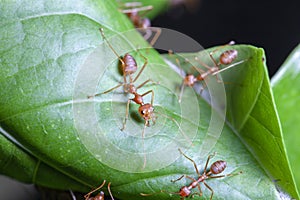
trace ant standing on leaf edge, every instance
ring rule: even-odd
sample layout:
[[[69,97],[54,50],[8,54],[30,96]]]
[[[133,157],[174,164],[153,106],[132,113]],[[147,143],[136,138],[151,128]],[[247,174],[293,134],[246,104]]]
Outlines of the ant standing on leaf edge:
[[[236,44],[232,41],[227,44],[221,46],[217,48],[213,51],[209,53],[209,58],[213,61],[213,65],[211,66],[207,64],[202,61],[197,57],[195,57],[195,60],[202,66],[207,70],[204,70],[200,68],[193,65],[192,68],[194,68],[199,74],[195,76],[194,74],[180,74],[183,76],[183,80],[180,89],[180,93],[178,98],[178,102],[181,103],[182,98],[185,86],[186,87],[192,87],[197,83],[201,83],[202,85],[200,92],[200,94],[201,94],[206,86],[207,79],[211,76],[215,76],[218,83],[225,83],[221,81],[220,81],[218,77],[219,73],[229,69],[242,63],[246,61],[247,60],[243,60],[233,63],[232,62],[237,58],[238,54],[238,51],[234,49],[228,50],[225,51],[221,53],[217,62],[216,60],[213,56],[214,53],[225,47],[229,45],[233,45]],[[180,62],[178,58],[175,59],[177,65],[180,69],[181,73],[183,73],[183,71]],[[226,67],[222,69],[220,67],[221,65],[225,65]],[[175,54],[171,51],[169,51],[169,54],[171,55]]]

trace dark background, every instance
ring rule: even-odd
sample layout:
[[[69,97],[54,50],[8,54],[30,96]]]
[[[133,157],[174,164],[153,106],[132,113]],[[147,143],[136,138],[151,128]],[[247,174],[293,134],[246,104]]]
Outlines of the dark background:
[[[152,26],[164,27],[178,31],[191,37],[197,41],[205,48],[226,43],[233,39],[237,44],[249,44],[264,48],[266,53],[269,72],[271,77],[275,73],[290,53],[297,45],[300,41],[300,0],[275,1],[263,0],[222,0],[200,0],[198,6],[192,6],[193,10],[183,6],[179,6],[159,16],[152,21]]]

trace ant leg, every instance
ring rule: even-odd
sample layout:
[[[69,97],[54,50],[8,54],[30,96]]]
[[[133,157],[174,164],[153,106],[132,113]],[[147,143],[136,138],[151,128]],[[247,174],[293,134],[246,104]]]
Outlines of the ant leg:
[[[228,66],[218,70],[219,71],[217,71],[211,74],[214,76],[216,76],[217,81],[218,83],[231,84],[238,84],[234,82],[224,82],[219,79],[217,75],[222,72],[229,69],[230,68],[231,68],[240,64],[246,61],[247,60],[249,59],[244,59],[246,60],[242,60],[238,62],[232,64]]]
[[[205,183],[207,182],[203,182],[204,185],[211,191],[211,195],[210,200],[212,200],[212,199],[214,192],[212,188],[207,184]]]
[[[146,15],[146,14],[152,10],[153,10],[153,6],[151,5],[147,5],[149,6],[146,6],[138,8],[139,9],[138,12],[143,11],[145,11],[138,16],[143,17]]]
[[[100,186],[86,194],[85,196],[84,194],[84,197],[86,200],[89,199],[90,195],[96,191],[102,188],[104,185],[106,181],[105,179],[102,184]]]
[[[72,200],[76,200],[76,196],[75,195],[71,189],[69,189],[69,190]]]
[[[178,58],[176,58],[175,61],[180,69],[180,73],[182,77],[183,77],[186,75],[182,73],[184,72],[182,67]]]
[[[170,181],[173,182],[173,183],[178,181],[182,179],[184,177],[189,179],[194,182],[198,181],[197,180],[191,177],[186,175],[183,175],[177,179],[173,180]]]
[[[202,61],[197,57],[195,57],[195,60],[201,65],[208,69],[211,69],[211,67]],[[202,70],[201,72],[201,69],[194,67],[200,74],[203,73],[204,73],[206,72]],[[213,59],[213,61],[215,65],[215,66],[219,66],[215,63],[217,62]]]
[[[150,6],[138,7],[137,6],[141,6],[141,4],[136,6],[134,6],[134,4],[133,3],[135,2],[131,2],[130,4],[132,5],[128,6],[125,7],[131,7],[128,9],[121,10],[121,12],[125,14],[137,12],[145,11],[145,13],[146,13],[153,9],[153,6],[149,5]],[[142,15],[141,15],[139,16],[144,16]],[[136,3],[138,3],[137,1]]]
[[[205,73],[207,72],[203,70],[194,66],[192,66],[197,72],[201,74]],[[195,59],[199,61],[199,63],[209,69],[210,69],[210,67],[204,63],[202,61],[198,60],[197,56]]]
[[[184,87],[185,89],[184,80],[181,86],[180,92],[178,100],[179,103],[181,103],[181,100],[183,95]]]
[[[173,180],[170,181],[173,182],[173,183],[178,181],[182,179],[182,178],[186,176],[187,175],[183,175],[177,179]]]
[[[142,135],[142,140],[143,144],[142,142],[143,149],[144,157],[143,169],[142,167],[143,170],[146,166],[146,163],[147,159],[146,161],[145,147],[144,141],[145,135],[145,130],[146,126],[150,123],[148,122],[150,121],[146,120],[143,128]]]
[[[180,104],[183,95],[184,87],[185,89],[184,81],[183,79],[182,84],[180,90],[179,99],[178,97],[178,101]],[[175,61],[177,64],[177,65],[180,69],[180,73],[183,78],[185,75],[184,73],[183,75],[183,70],[181,66],[180,62],[178,58],[176,58]],[[174,55],[174,51],[173,53],[170,49],[169,51],[169,55]]]
[[[156,32],[154,36],[150,42],[149,44],[152,46],[155,44],[161,34],[161,29],[160,28],[156,28],[153,27],[149,28],[145,31],[150,30],[152,34],[152,30],[153,28]]]
[[[99,29],[103,39],[104,39],[113,52],[118,58],[122,65],[122,67],[125,66],[125,63],[121,57],[115,50],[110,43],[104,34],[104,30],[105,29],[101,28]]]
[[[126,2],[125,4],[124,2],[124,7],[137,7],[142,6],[142,3],[140,2]]]
[[[146,83],[151,82],[157,84],[159,84],[151,79],[149,79],[147,80],[141,84],[137,87],[135,88],[138,89],[145,85]]]
[[[206,162],[204,169],[204,173],[206,173],[208,164],[210,159],[214,156],[215,156],[216,153],[209,155]]]
[[[123,60],[122,60],[120,55],[119,57],[119,55],[115,50],[107,39],[105,35],[104,34],[104,30],[105,29],[101,28],[99,29],[101,34],[103,38],[109,46],[114,53],[118,58],[122,64],[123,65],[125,66],[125,64]]]
[[[110,43],[106,37],[104,33],[104,29],[102,28],[99,29],[103,39],[104,39],[104,40],[108,45],[113,52],[118,58],[121,63],[123,71],[124,83],[124,87],[127,83],[126,76],[127,74],[124,73],[125,63],[121,57],[116,51]]]
[[[178,102],[180,103],[182,98],[185,86],[184,81],[183,79],[182,84],[180,90],[179,99],[178,97]],[[178,58],[175,59],[175,60],[177,64],[177,65],[180,69],[180,74],[182,77],[187,76],[182,72],[184,72],[181,66],[180,62]],[[174,55],[174,51],[173,53],[170,49],[169,51],[169,55]]]
[[[228,69],[240,64],[248,60],[249,59],[246,59],[242,60],[238,62],[232,64],[224,68],[220,69],[217,71],[211,74],[214,75],[218,74],[226,70],[228,70]]]
[[[111,198],[111,200],[114,200],[113,196],[110,189],[111,182],[109,182],[107,187],[108,189],[109,194]]]
[[[151,96],[151,105],[153,105],[154,99],[154,91],[152,90],[150,90],[141,95],[143,97],[150,93],[152,93]]]
[[[195,192],[191,194],[191,197],[194,198],[196,194],[197,195],[201,197],[203,195],[201,193]]]
[[[207,84],[204,82],[202,82],[202,87],[200,89],[199,94],[202,94],[203,90],[207,87]]]
[[[144,56],[138,51],[140,55],[145,61],[141,69],[135,78],[132,82],[133,83],[137,80],[147,65],[148,63],[148,59]]]
[[[96,96],[100,96],[100,95],[108,93],[122,86],[122,85],[126,85],[123,83],[121,83],[116,86],[112,88],[101,93],[99,93],[92,95],[88,96],[89,99]]]
[[[229,176],[233,176],[238,175],[244,173],[241,171],[237,173],[232,173],[224,175],[214,176],[209,176],[209,180],[211,178],[221,178]]]
[[[192,162],[196,171],[197,175],[200,176],[200,174],[196,164],[195,161],[190,158],[181,151],[181,149],[178,149],[181,154],[186,158]]]
[[[126,123],[128,119],[129,111],[129,107],[131,100],[130,98],[127,102],[126,110],[125,117],[123,123],[123,128],[122,126],[121,131],[123,131],[126,127]]]
[[[149,37],[150,38],[152,34],[152,32],[150,28],[140,28],[138,29],[142,35],[144,39],[144,40],[148,41]],[[153,38],[150,43],[149,41],[149,43],[152,47],[153,45],[152,44]],[[148,48],[146,52],[147,52],[148,54],[149,50]]]
[[[195,195],[199,195],[201,197],[203,195],[200,184],[197,182],[197,187],[199,191],[199,192],[200,193],[196,192],[191,195],[193,199]]]
[[[201,187],[199,183],[197,183],[197,187],[200,193],[199,192],[199,196],[202,196],[203,193],[202,192]]]

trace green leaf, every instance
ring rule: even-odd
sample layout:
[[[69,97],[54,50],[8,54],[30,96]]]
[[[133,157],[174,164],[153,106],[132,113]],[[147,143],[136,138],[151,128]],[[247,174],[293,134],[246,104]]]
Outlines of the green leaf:
[[[256,158],[271,178],[282,189],[294,198],[299,198],[292,176],[286,153],[285,147],[284,147],[282,134],[278,117],[269,80],[266,66],[260,64],[264,63],[265,57],[261,50],[257,55],[261,56],[261,60],[257,59],[247,73],[244,69],[240,69],[240,72],[234,74],[236,75],[229,80],[239,80],[242,85],[241,87],[234,88],[227,90],[227,95],[230,95],[229,105],[232,109],[232,116],[237,116],[239,117],[234,117],[230,120],[242,141]],[[249,93],[245,87],[252,88]],[[246,78],[252,74],[250,79]]]
[[[272,79],[272,85],[274,93],[274,96],[278,110],[283,131],[283,136],[286,148],[294,177],[296,181],[299,192],[300,186],[300,174],[299,170],[300,164],[300,159],[298,155],[300,154],[299,145],[300,140],[298,136],[299,124],[300,117],[296,113],[299,107],[300,90],[298,86],[300,83],[299,67],[300,65],[299,59],[300,51],[300,46],[298,46],[291,54],[284,63],[280,69]]]
[[[176,88],[181,84],[182,77],[165,64],[161,57],[151,49],[136,51],[137,47],[144,48],[148,46],[136,31],[123,32],[133,28],[126,16],[118,12],[118,6],[111,1],[84,1],[76,5],[71,1],[42,1],[35,3],[24,1],[16,1],[0,5],[1,17],[0,40],[3,44],[0,49],[1,60],[0,77],[1,90],[0,95],[0,122],[2,127],[27,149],[28,153],[47,165],[57,174],[62,173],[60,181],[76,180],[71,189],[88,193],[86,187],[98,186],[104,179],[112,183],[111,188],[114,196],[121,199],[170,199],[170,195],[161,193],[142,198],[140,193],[150,193],[162,190],[177,192],[181,186],[190,184],[190,180],[183,179],[175,183],[169,181],[185,174],[197,178],[192,163],[177,151],[178,146],[198,164],[201,171],[209,153],[219,152],[211,161],[226,160],[227,168],[223,174],[244,171],[241,175],[206,181],[214,189],[214,199],[280,199],[278,190],[255,158],[259,160],[267,170],[268,174],[278,173],[278,184],[292,196],[296,196],[293,184],[285,185],[288,180],[291,184],[289,171],[280,171],[287,169],[284,155],[279,152],[282,168],[276,166],[270,170],[267,161],[261,162],[262,155],[250,148],[245,138],[246,147],[228,126],[217,130],[215,135],[212,129],[219,120],[211,121],[212,116],[218,117],[208,103],[190,89],[185,90],[182,103],[178,103],[177,96],[179,92]],[[107,90],[123,80],[118,68],[118,61],[116,57],[103,41],[98,29],[102,26],[107,37],[115,36],[111,41],[112,45],[120,55],[132,51],[140,67],[145,61],[140,54],[147,57],[148,65],[135,85],[138,85],[149,78],[161,84],[148,84],[138,91],[142,93],[152,89],[155,93],[154,104],[158,117],[155,125],[145,128],[145,140],[141,138],[144,123],[137,114],[137,106],[131,103],[129,119],[125,131],[120,131],[125,114],[127,97],[121,89],[87,100],[88,95]],[[243,125],[248,123],[247,116],[242,113],[248,111],[250,100],[242,107],[240,113],[236,104],[249,94],[252,99],[258,90],[252,85],[266,80],[262,60],[262,51],[253,47],[242,46],[238,48],[241,55],[239,59],[251,58],[235,69],[243,69],[243,79],[236,79],[246,81],[239,89],[230,89],[230,98],[228,110],[235,131],[245,133]],[[40,176],[41,181],[50,187],[63,189],[47,177]],[[211,192],[202,186],[204,198],[209,198]],[[28,177],[19,179],[28,181],[35,173],[27,169]],[[26,161],[24,165],[31,169],[37,166]],[[269,153],[267,159],[278,153],[276,149]],[[145,169],[142,169],[145,151],[147,161]],[[182,133],[174,120],[181,124]],[[189,142],[186,136],[193,140],[193,147]],[[150,95],[145,98],[145,102],[150,102]],[[178,195],[172,195],[172,199],[179,199]],[[1,171],[11,166],[2,166]],[[233,71],[232,76],[241,74]],[[208,55],[202,55],[201,59],[205,59]],[[249,185],[257,186],[249,190]],[[196,195],[194,199],[203,199]],[[10,152],[7,146],[4,151]],[[281,172],[286,172],[284,178]],[[258,71],[252,69],[257,66]]]
[[[62,189],[71,188],[75,190],[80,190],[84,188],[88,189],[89,188],[83,185],[79,186],[78,182],[63,174],[54,169],[37,159],[32,156],[14,144],[3,135],[3,129],[0,138],[0,150],[1,154],[0,165],[1,173],[23,182],[34,183],[41,186],[53,188],[58,189]]]
[[[81,185],[91,186],[91,181],[95,185],[99,183],[101,166],[90,175],[83,175],[100,162],[92,159],[78,139],[73,126],[72,111],[72,103],[67,103],[72,99],[75,76],[81,64],[88,55],[100,42],[100,34],[98,30],[100,26],[104,27],[116,26],[115,31],[133,27],[123,14],[116,15],[108,11],[117,8],[113,3],[108,3],[89,1],[85,1],[80,4],[75,4],[71,1],[57,2],[59,1],[43,2],[15,1],[0,5],[1,20],[0,39],[2,43],[0,50],[1,58],[0,69],[1,79],[1,107],[0,114],[2,127],[10,133],[28,149],[29,153],[51,165],[58,171],[67,173],[68,177],[77,180],[77,185],[74,189],[80,188],[86,191]],[[50,180],[45,179],[47,186],[59,188],[57,184]],[[64,185],[65,189],[68,189],[68,185]],[[95,177],[86,182],[90,177]]]
[[[238,51],[240,59],[246,59],[247,65],[242,64],[234,67],[222,72],[222,78],[226,85],[227,107],[227,119],[229,125],[238,136],[242,142],[252,154],[270,177],[281,189],[289,194],[294,198],[298,198],[298,194],[292,177],[283,142],[279,119],[278,119],[270,85],[266,66],[265,65],[265,56],[262,49],[256,49],[250,46],[239,46],[237,47],[226,47],[222,52],[229,48],[234,48]],[[192,60],[197,56],[205,55],[205,53],[201,52],[196,54],[180,54],[185,58]],[[206,56],[206,61],[202,56],[201,60],[208,64],[210,57]],[[215,49],[208,49],[207,54]],[[197,62],[193,61],[191,63],[197,66]],[[215,58],[219,57],[216,53]]]

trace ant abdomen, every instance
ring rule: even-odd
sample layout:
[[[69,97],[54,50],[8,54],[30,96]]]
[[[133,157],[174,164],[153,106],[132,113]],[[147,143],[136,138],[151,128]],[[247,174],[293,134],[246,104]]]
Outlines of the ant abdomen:
[[[127,53],[127,54],[124,55],[123,60],[125,64],[123,67],[124,67],[123,72],[127,75],[135,73],[137,70],[137,64],[135,60],[132,55],[131,55]]]
[[[224,171],[227,165],[226,161],[220,160],[217,161],[212,164],[210,169],[211,173],[216,174],[218,174]]]
[[[227,65],[233,62],[233,60],[235,60],[236,59],[238,55],[238,51],[236,50],[228,50],[224,52],[220,55],[220,63],[224,65]]]

